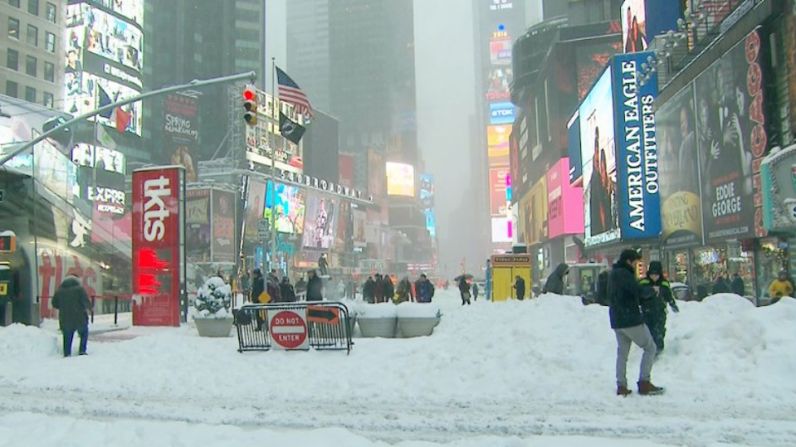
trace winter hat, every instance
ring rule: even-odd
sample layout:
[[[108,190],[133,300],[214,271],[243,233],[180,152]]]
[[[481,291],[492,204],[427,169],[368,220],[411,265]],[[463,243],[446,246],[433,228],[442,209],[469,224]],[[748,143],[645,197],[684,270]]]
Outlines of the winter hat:
[[[648,275],[657,274],[661,276],[663,275],[663,271],[661,262],[657,261],[652,261],[649,265],[647,272],[648,272]]]
[[[625,263],[628,261],[635,261],[641,259],[641,255],[637,251],[633,249],[626,249],[621,252],[619,260],[620,263]]]

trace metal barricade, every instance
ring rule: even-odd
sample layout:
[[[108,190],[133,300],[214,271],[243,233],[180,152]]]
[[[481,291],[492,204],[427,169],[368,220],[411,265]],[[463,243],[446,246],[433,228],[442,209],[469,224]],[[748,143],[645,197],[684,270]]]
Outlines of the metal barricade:
[[[268,304],[248,304],[238,309],[233,310],[239,343],[239,352],[250,351],[267,351],[273,348],[274,342],[268,326],[269,314],[274,314],[280,311],[297,311],[305,315],[306,333],[309,347],[319,350],[346,350],[349,354],[353,344],[352,339],[353,324],[346,306],[339,302],[306,302],[299,302]]]

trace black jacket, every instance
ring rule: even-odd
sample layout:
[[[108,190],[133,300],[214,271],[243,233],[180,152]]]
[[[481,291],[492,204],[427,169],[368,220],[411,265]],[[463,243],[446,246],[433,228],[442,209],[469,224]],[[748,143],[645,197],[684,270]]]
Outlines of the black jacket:
[[[743,279],[739,276],[737,276],[732,279],[731,285],[732,293],[736,294],[740,296],[745,296],[745,285]]]
[[[459,279],[458,286],[459,290],[462,295],[466,294],[469,295],[470,293],[470,284],[466,281],[467,280],[463,277]]]
[[[596,299],[597,303],[604,306],[608,306],[610,304],[607,292],[607,286],[610,273],[607,269],[599,274],[597,278]]]
[[[375,294],[375,287],[376,283],[373,279],[369,277],[366,281],[363,287],[363,297],[366,301],[370,301],[374,298]]]
[[[564,263],[560,263],[556,268],[549,276],[543,288],[542,293],[551,293],[561,295],[564,293],[564,273],[568,271],[568,266]]]
[[[279,283],[280,295],[282,302],[293,302],[297,300],[295,295],[294,288],[289,282],[283,281]]]
[[[667,304],[676,308],[676,303],[675,303],[669,282],[661,277],[655,282],[648,275],[639,282],[641,289],[641,304],[643,313],[657,313],[664,312]]]
[[[514,287],[516,291],[516,294],[518,299],[526,297],[525,296],[525,289],[526,287],[524,279],[520,277],[520,278],[516,279]]]
[[[54,294],[52,302],[53,307],[59,310],[59,321],[61,329],[65,331],[77,330],[88,325],[88,313],[91,308],[91,304],[88,296],[85,290],[77,279],[73,277],[67,277],[61,284]]]
[[[322,287],[323,287],[321,279],[317,276],[312,276],[309,280],[307,284],[307,290],[306,301],[323,301],[322,292]]]
[[[722,277],[717,279],[712,288],[712,294],[727,293],[731,292],[729,284],[727,280]]]
[[[250,302],[254,303],[258,303],[260,294],[264,291],[264,279],[262,275],[255,275],[252,280]]]
[[[637,326],[643,324],[644,322],[640,307],[641,288],[635,278],[634,270],[629,265],[616,263],[613,267],[609,276],[608,282],[607,293],[609,301],[609,311],[611,327],[615,329],[627,328]]]

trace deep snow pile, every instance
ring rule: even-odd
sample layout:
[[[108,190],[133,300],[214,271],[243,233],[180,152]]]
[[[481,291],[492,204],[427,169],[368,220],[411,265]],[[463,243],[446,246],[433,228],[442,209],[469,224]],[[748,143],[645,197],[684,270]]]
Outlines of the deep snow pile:
[[[137,408],[136,417],[170,418],[168,410],[158,411],[158,406],[197,402],[196,411],[180,415],[189,420],[208,418],[220,423],[233,423],[238,419],[200,409],[200,405],[261,405],[269,410],[262,415],[248,414],[235,417],[264,418],[304,411],[352,426],[369,423],[426,427],[449,418],[490,433],[489,426],[518,414],[542,418],[533,421],[541,433],[582,433],[576,423],[596,421],[588,430],[627,429],[623,421],[629,415],[645,418],[658,425],[673,417],[671,430],[662,424],[661,433],[689,436],[679,424],[707,417],[772,419],[790,426],[796,414],[796,300],[786,299],[772,306],[757,308],[738,296],[714,296],[700,303],[682,301],[679,314],[669,314],[667,349],[653,369],[653,382],[668,388],[664,397],[620,399],[614,396],[615,341],[604,306],[583,306],[576,297],[546,296],[531,301],[495,303],[481,301],[462,307],[455,291],[440,292],[435,299],[444,317],[432,336],[412,339],[358,339],[350,356],[337,352],[278,352],[238,354],[236,339],[201,339],[192,328],[148,330],[132,329],[145,335],[117,343],[89,343],[89,357],[61,359],[56,333],[18,326],[0,329],[0,390],[16,388],[23,394],[38,391],[77,399],[118,398],[120,402],[82,403],[84,409],[93,405],[117,405],[121,415],[125,399],[141,399],[147,408]],[[635,383],[640,353],[634,346],[628,368],[628,382]],[[0,403],[0,409],[25,410],[24,400],[13,404]],[[528,418],[515,421],[518,431],[530,425]],[[207,377],[222,378],[212,387],[207,387]],[[428,409],[429,417],[411,417]],[[738,424],[733,419],[724,423],[729,429]],[[709,435],[722,440],[720,429]],[[449,439],[460,436],[454,429]],[[796,425],[790,433],[796,439]]]

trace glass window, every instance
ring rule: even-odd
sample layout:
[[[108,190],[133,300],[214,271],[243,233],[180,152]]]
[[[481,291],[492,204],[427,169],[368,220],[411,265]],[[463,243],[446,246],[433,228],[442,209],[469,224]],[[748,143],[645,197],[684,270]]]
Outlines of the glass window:
[[[43,95],[43,105],[47,107],[52,108],[54,107],[54,98],[53,94],[48,92],[44,92]]]
[[[37,0],[28,0],[28,11],[29,13],[34,15],[38,15],[39,7],[39,1]]]
[[[44,79],[50,82],[54,82],[54,64],[53,64],[49,62],[45,62],[44,67]]]
[[[25,88],[25,100],[31,102],[35,102],[36,100],[36,89],[29,86]]]
[[[46,6],[46,16],[47,20],[53,23],[57,23],[57,10],[56,5],[53,4],[48,2]]]
[[[8,37],[19,40],[19,31],[20,23],[17,19],[9,17],[8,20]]]
[[[15,82],[10,80],[6,82],[6,95],[17,98],[18,94],[18,84]]]
[[[55,40],[55,36],[53,33],[47,32],[45,34],[45,47],[47,51],[51,53],[55,53],[55,48],[56,44]]]
[[[20,7],[20,1],[18,0],[10,0],[8,1],[9,5],[19,8],[17,7]]]
[[[15,70],[18,70],[18,63],[19,55],[18,51],[12,49],[8,49],[7,52],[7,68]]]
[[[27,43],[34,46],[38,46],[38,28],[32,25],[28,25],[27,30],[27,34],[26,39]]]
[[[27,57],[26,55],[26,74],[27,74],[34,77],[37,76],[37,59],[33,56],[28,55]]]

